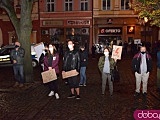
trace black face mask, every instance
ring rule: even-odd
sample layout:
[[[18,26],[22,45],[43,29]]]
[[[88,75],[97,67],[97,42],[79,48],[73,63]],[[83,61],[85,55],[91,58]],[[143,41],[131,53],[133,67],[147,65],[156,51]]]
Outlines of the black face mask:
[[[18,48],[20,46],[16,45],[15,44],[15,48]]]
[[[142,52],[140,53],[145,54],[147,52]]]

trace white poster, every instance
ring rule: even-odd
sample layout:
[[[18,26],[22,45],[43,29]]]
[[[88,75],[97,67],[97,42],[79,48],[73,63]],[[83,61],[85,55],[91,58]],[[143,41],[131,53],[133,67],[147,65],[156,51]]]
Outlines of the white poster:
[[[111,58],[115,58],[120,60],[121,58],[122,50],[122,46],[113,45],[113,49]]]
[[[43,42],[40,43],[35,45],[34,48],[34,49],[36,53],[36,55],[39,61],[39,59],[45,47],[44,46]]]

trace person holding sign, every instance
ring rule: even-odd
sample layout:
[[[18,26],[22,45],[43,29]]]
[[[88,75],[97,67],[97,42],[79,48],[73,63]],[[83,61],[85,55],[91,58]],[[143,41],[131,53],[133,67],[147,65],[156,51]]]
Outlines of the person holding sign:
[[[64,55],[63,61],[63,65],[62,76],[64,78],[66,78],[66,75],[68,79],[68,83],[70,87],[71,91],[71,95],[68,96],[68,98],[73,98],[80,99],[79,90],[79,81],[77,77],[78,76],[77,72],[78,73],[80,69],[80,57],[78,51],[77,52],[74,48],[74,44],[72,40],[68,40],[68,45],[69,51],[66,51]],[[77,96],[75,96],[75,93],[74,93],[76,90]]]
[[[109,55],[110,50],[109,52],[109,48],[104,48],[104,56],[100,57],[99,60],[98,65],[99,69],[102,74],[102,95],[106,94],[105,93],[106,83],[108,79],[109,88],[110,96],[114,95],[113,94],[113,83],[111,77],[111,72],[114,68],[114,67],[116,64],[117,59],[115,57],[114,59],[110,57],[112,56]]]
[[[59,60],[59,56],[56,52],[56,49],[54,45],[50,44],[49,45],[46,55],[45,53],[44,62],[44,71],[46,71],[50,70],[55,69],[56,74],[58,75],[59,73],[59,69],[58,64]],[[57,80],[57,79],[50,82],[46,83],[49,87],[50,91],[50,94],[49,92],[48,96],[52,96],[55,95],[56,99],[59,99],[58,88]]]

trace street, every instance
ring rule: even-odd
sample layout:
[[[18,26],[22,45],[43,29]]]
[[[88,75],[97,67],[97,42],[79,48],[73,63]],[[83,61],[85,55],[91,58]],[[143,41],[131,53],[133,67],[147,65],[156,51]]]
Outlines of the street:
[[[89,64],[87,70],[87,87],[80,87],[80,92],[81,98],[80,100],[72,99],[66,99],[70,92],[69,88],[60,77],[59,82],[59,87],[60,99],[56,100],[54,96],[50,97],[47,96],[49,92],[48,87],[43,84],[41,80],[40,72],[39,68],[34,68],[34,83],[26,83],[25,88],[14,88],[12,87],[14,83],[14,78],[13,74],[12,67],[0,67],[0,77],[1,75],[0,82],[0,120],[130,120],[134,119],[133,114],[136,109],[142,110],[143,109],[160,109],[160,96],[156,90],[156,61],[153,57],[153,70],[150,75],[148,86],[148,94],[146,99],[143,99],[142,95],[137,98],[134,97],[135,83],[135,79],[134,74],[131,69],[131,65],[132,57],[128,56],[119,61],[118,62],[118,69],[120,73],[121,78],[119,82],[114,82],[114,90],[112,98],[109,95],[108,84],[106,88],[106,94],[101,96],[101,77],[97,67],[98,61],[98,57],[94,59],[90,57],[89,60]]]

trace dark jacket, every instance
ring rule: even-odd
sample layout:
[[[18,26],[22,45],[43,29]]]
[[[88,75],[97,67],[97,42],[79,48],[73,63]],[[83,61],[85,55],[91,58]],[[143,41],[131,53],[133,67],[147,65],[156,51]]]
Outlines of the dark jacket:
[[[58,67],[59,59],[59,55],[57,54],[54,55],[56,56],[50,55],[52,56],[47,57],[47,53],[44,58],[44,71],[47,71],[48,69],[48,67],[50,67],[54,68],[56,73],[58,74],[59,72],[59,65]]]
[[[136,54],[133,58],[132,63],[132,67],[133,71],[139,73],[140,75],[141,71],[140,69],[141,61],[141,53],[140,52]],[[146,54],[146,58],[147,68],[147,72],[151,72],[152,68],[152,61],[151,57],[147,52]]]
[[[86,67],[88,63],[88,54],[86,50],[82,50],[84,51],[80,50],[80,67]]]
[[[63,71],[67,71],[74,70],[76,69],[78,73],[80,69],[80,59],[79,52],[75,50],[71,51],[66,51],[64,55],[63,62],[63,69],[62,67]],[[72,58],[70,62],[69,61],[69,57],[71,54]],[[72,64],[69,65],[67,64],[68,62]],[[68,69],[69,67],[70,69],[71,70]]]
[[[20,48],[16,51],[16,49],[12,50],[11,53],[11,59],[13,63],[13,60],[17,60],[15,61],[17,62],[12,65],[18,65],[16,64],[23,65],[24,63],[24,59],[25,51],[22,47],[18,47]]]
[[[157,66],[160,70],[160,51],[158,51],[157,54]]]

